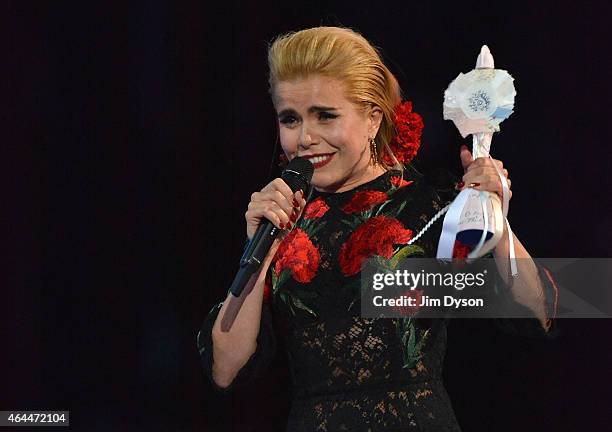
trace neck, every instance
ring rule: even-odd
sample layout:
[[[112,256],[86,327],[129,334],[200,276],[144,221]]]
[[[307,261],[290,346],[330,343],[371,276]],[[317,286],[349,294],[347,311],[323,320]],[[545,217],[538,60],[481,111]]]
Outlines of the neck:
[[[361,176],[354,180],[348,181],[337,188],[333,187],[323,188],[315,187],[316,191],[330,193],[328,192],[338,193],[347,191],[375,179],[387,171],[382,165],[378,165],[374,166],[369,163],[367,167]]]

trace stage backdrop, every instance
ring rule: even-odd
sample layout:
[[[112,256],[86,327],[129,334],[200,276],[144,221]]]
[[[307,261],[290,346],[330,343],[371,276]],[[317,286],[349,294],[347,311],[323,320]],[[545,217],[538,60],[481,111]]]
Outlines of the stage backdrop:
[[[610,99],[609,13],[605,2],[454,3],[418,2],[314,2],[304,6],[294,3],[217,5],[159,0],[138,4],[131,2],[28,5],[9,1],[2,28],[8,31],[3,65],[8,73],[4,139],[1,146],[6,250],[6,297],[3,306],[0,409],[70,409],[72,430],[281,431],[288,407],[287,372],[283,357],[257,385],[230,396],[215,395],[201,373],[195,340],[198,328],[211,306],[225,297],[244,243],[244,213],[251,193],[269,182],[272,151],[276,137],[275,116],[267,94],[266,45],[278,33],[319,25],[345,25],[360,31],[376,45],[426,124],[418,162],[424,167],[441,166],[460,174],[459,147],[463,143],[452,123],[442,120],[442,92],[459,71],[469,71],[482,44],[489,44],[499,68],[508,68],[517,81],[516,112],[495,138],[494,157],[502,159],[511,173],[513,193],[509,220],[528,250],[536,257],[606,257],[610,249],[610,133],[607,104]],[[459,420],[466,431],[559,430],[599,430],[608,426],[610,391],[610,320],[561,321],[561,338],[548,344],[501,335],[488,321],[455,321],[449,329],[446,382]]]

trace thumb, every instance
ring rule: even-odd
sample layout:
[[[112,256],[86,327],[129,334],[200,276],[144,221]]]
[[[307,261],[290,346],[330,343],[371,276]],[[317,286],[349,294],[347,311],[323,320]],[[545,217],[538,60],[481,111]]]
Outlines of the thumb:
[[[472,153],[470,151],[467,146],[463,145],[461,147],[460,153],[460,157],[461,161],[464,171],[467,170],[468,167],[473,161]]]

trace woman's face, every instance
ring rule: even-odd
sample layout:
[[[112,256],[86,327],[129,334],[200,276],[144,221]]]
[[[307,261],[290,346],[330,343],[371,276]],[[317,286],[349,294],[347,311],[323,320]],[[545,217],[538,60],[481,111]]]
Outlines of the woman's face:
[[[328,192],[341,192],[371,180],[385,171],[381,166],[373,167],[370,163],[370,138],[375,137],[382,119],[382,111],[376,106],[364,113],[345,97],[343,84],[339,80],[319,75],[312,75],[306,78],[279,82],[274,89],[274,102],[278,117],[281,145],[289,161],[297,156],[308,158],[315,167],[312,183],[318,190]]]

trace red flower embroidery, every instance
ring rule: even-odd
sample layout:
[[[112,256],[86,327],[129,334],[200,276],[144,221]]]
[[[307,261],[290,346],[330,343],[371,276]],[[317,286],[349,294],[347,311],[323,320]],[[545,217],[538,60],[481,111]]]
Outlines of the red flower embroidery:
[[[303,218],[306,219],[321,218],[329,209],[329,207],[323,199],[319,197],[307,205],[306,210],[305,208]]]
[[[294,228],[283,240],[278,247],[275,257],[276,262],[274,268],[277,275],[281,273],[284,269],[289,269],[294,279],[302,283],[310,282],[316,274],[319,265],[320,257],[318,249],[312,242],[304,231],[298,228]]]
[[[422,131],[424,126],[422,118],[418,113],[412,112],[412,103],[408,101],[396,105],[395,110],[395,114],[394,121],[396,129],[396,134],[390,143],[390,147],[399,162],[405,164],[411,161],[415,156],[420,146]],[[394,163],[388,154],[385,154],[384,161],[391,166]]]
[[[401,222],[396,219],[383,216],[378,216],[370,219],[363,223],[352,233],[347,242],[343,244],[340,252],[339,259],[342,272],[347,276],[353,275],[359,272],[363,261],[372,255],[378,255],[388,259],[393,255],[394,249],[392,245],[406,243],[412,238],[413,232],[409,229],[404,228]]]
[[[456,240],[455,240],[452,257],[454,258],[463,259],[467,258],[467,257],[471,250],[471,247]]]
[[[349,202],[345,204],[342,208],[343,211],[349,214],[362,212],[370,209],[376,205],[387,201],[388,197],[385,192],[373,190],[363,190],[355,193]]]
[[[399,176],[391,176],[390,179],[391,184],[399,188],[407,186],[413,183],[415,181],[407,181],[402,178]]]
[[[268,273],[265,278],[264,286],[263,299],[264,302],[269,302],[271,295],[272,288],[271,287],[271,278],[269,273]]]
[[[405,316],[412,317],[418,312],[421,307],[420,305],[423,293],[423,290],[417,289],[413,290],[407,290],[400,295],[403,296],[414,299],[414,306],[404,305],[406,306],[394,306],[392,307],[399,315]]]

